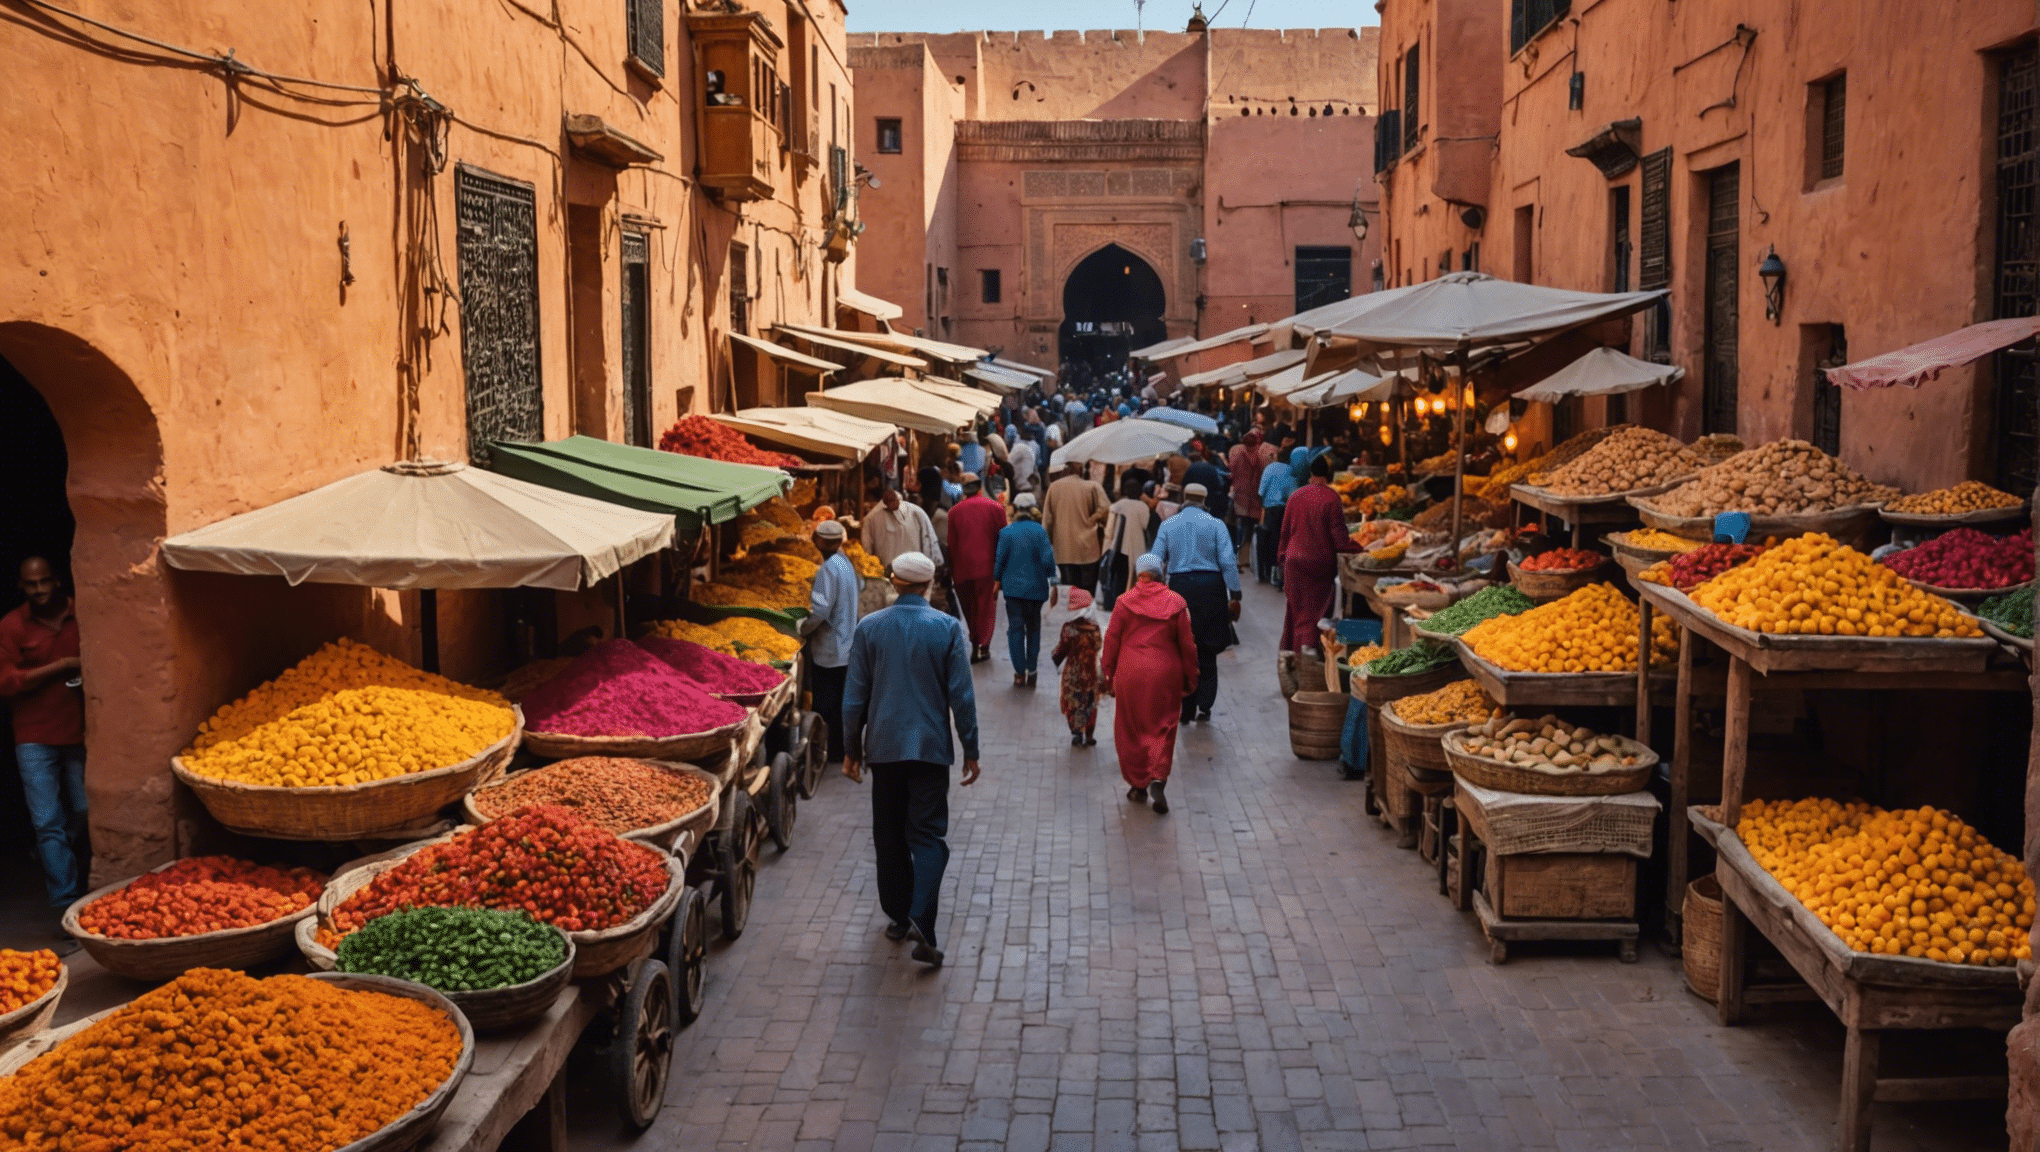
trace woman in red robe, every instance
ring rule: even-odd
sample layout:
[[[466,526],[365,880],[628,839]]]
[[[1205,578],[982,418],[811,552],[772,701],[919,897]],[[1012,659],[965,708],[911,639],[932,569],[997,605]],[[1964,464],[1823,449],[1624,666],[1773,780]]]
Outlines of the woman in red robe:
[[[1164,583],[1161,559],[1149,552],[1135,561],[1136,583],[1116,600],[1103,646],[1101,672],[1107,688],[1115,698],[1114,741],[1130,801],[1149,801],[1157,814],[1168,812],[1164,786],[1170,774],[1183,699],[1196,688],[1199,662],[1186,601]]]
[[[1308,481],[1291,495],[1284,510],[1278,554],[1286,600],[1286,611],[1279,649],[1295,653],[1318,646],[1319,621],[1329,616],[1335,606],[1339,554],[1361,550],[1348,534],[1342,502],[1337,491],[1330,487],[1331,464],[1322,449],[1303,466]]]

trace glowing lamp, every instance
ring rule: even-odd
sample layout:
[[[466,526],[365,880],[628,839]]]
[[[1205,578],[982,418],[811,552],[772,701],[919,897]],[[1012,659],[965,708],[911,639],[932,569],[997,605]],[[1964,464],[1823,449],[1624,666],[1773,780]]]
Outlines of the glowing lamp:
[[[1505,435],[1503,442],[1505,449],[1512,453],[1516,450],[1519,441],[1515,432],[1512,430]]]
[[[1384,445],[1390,445],[1393,441],[1393,436],[1391,428],[1388,424],[1384,423],[1380,428],[1380,439]]]

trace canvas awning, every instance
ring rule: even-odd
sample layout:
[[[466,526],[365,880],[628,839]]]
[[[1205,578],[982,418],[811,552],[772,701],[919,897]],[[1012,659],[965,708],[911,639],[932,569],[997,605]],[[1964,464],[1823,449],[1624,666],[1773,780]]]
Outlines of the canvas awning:
[[[1184,336],[1170,339],[1129,352],[1129,358],[1151,361],[1158,361],[1175,355],[1177,351],[1195,341],[1196,337]]]
[[[806,398],[807,404],[934,435],[948,435],[974,423],[987,410],[950,394],[958,392],[986,397],[995,410],[998,401],[988,393],[897,378],[880,378],[810,393]]]
[[[909,355],[918,355],[957,364],[968,364],[980,360],[989,354],[986,350],[889,330],[874,333],[833,330],[827,330],[827,336],[864,345],[888,348]],[[818,331],[805,326],[784,325],[797,330]]]
[[[1515,394],[1517,400],[1554,402],[1568,396],[1620,394],[1658,385],[1675,383],[1685,375],[1683,368],[1638,360],[1612,348],[1600,347],[1591,351],[1542,381]]]
[[[785,346],[761,340],[738,333],[729,333],[730,339],[741,345],[762,353],[773,359],[792,366],[823,373],[839,371],[843,365],[807,355]]]
[[[1186,376],[1179,382],[1184,389],[1210,386],[1235,387],[1304,363],[1307,353],[1304,349],[1285,349],[1257,358]]]
[[[721,523],[788,491],[792,482],[783,470],[714,460],[601,440],[585,436],[575,436],[542,443],[492,442],[493,466],[500,473],[555,489],[672,516],[682,531],[693,531],[705,524]]]
[[[1625,316],[1648,307],[1667,294],[1662,291],[1623,293],[1582,292],[1505,281],[1482,273],[1460,272],[1415,285],[1391,300],[1377,301],[1361,313],[1324,331],[1380,348],[1425,349],[1463,351],[1542,340],[1579,327]]]
[[[2019,317],[1983,322],[1936,338],[1826,371],[1827,380],[1841,386],[1860,389],[1901,385],[1915,387],[1938,376],[1943,370],[1959,367],[2040,334],[2040,317]]]
[[[1285,398],[1288,403],[1301,408],[1320,408],[1356,402],[1392,399],[1401,380],[1399,376],[1378,376],[1360,369],[1348,369],[1315,378],[1302,387],[1290,392]]]
[[[1166,358],[1175,358],[1221,347],[1242,341],[1252,341],[1264,336],[1270,331],[1270,325],[1257,323],[1237,328],[1215,336],[1189,342],[1166,353]]]
[[[868,357],[894,366],[923,370],[929,366],[926,360],[872,345],[856,343],[848,339],[846,334],[836,330],[783,324],[774,326],[774,331],[788,338],[805,341],[813,345],[857,356]]]
[[[1188,429],[1200,435],[1208,435],[1218,433],[1221,427],[1218,421],[1204,414],[1167,406],[1156,406],[1140,414],[1140,419],[1171,424]]]
[[[164,540],[161,554],[171,567],[186,570],[284,578],[293,585],[309,582],[400,589],[451,589],[533,587],[573,590],[595,584],[627,565],[671,545],[676,534],[673,517],[537,485],[457,463],[422,461],[387,466]]]
[[[1131,418],[1097,426],[1078,435],[1051,454],[1051,466],[1097,462],[1109,465],[1123,465],[1151,459],[1176,452],[1196,435],[1192,429],[1145,418]]]
[[[983,364],[979,364],[965,370],[964,376],[1002,393],[1019,392],[1034,384],[1039,378],[1029,374],[1011,372]]]
[[[841,287],[837,294],[837,305],[862,313],[880,321],[889,321],[901,318],[905,312],[901,306],[849,287]]]
[[[725,414],[713,414],[712,418],[753,438],[787,447],[858,462],[897,433],[894,425],[820,407],[790,408],[765,408],[761,407]]]

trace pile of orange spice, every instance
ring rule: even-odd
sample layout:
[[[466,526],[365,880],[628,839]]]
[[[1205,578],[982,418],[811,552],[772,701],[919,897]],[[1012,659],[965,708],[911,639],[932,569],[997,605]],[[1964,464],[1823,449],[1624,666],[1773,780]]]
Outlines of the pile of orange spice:
[[[54,986],[62,973],[63,964],[53,950],[20,951],[0,948],[0,1014],[16,1011],[40,998]]]
[[[327,1152],[379,1131],[429,1096],[450,1076],[462,1049],[460,1034],[448,1015],[418,1000],[289,975],[258,980],[236,971],[200,968],[146,994],[58,1045],[0,1083],[0,1147],[40,1150],[230,1148],[262,1152]]]
[[[258,926],[306,908],[322,894],[325,877],[308,868],[285,869],[261,865],[226,856],[184,858],[159,871],[146,873],[122,888],[92,902],[79,913],[80,926],[87,931],[117,939],[151,939],[185,936]]]

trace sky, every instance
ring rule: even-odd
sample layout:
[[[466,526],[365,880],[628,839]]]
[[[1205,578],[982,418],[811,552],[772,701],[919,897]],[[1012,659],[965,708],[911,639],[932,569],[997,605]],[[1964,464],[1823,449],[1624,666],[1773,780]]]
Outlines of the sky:
[[[996,3],[986,0],[847,0],[849,32],[910,31],[943,33],[970,30],[1027,30],[1135,28],[1136,0],[1034,0],[1030,4]],[[1370,0],[1204,0],[1205,11],[1216,27],[1292,28],[1373,26],[1379,19]],[[1180,31],[1185,27],[1192,8],[1191,0],[1147,0],[1139,23],[1149,30]]]

